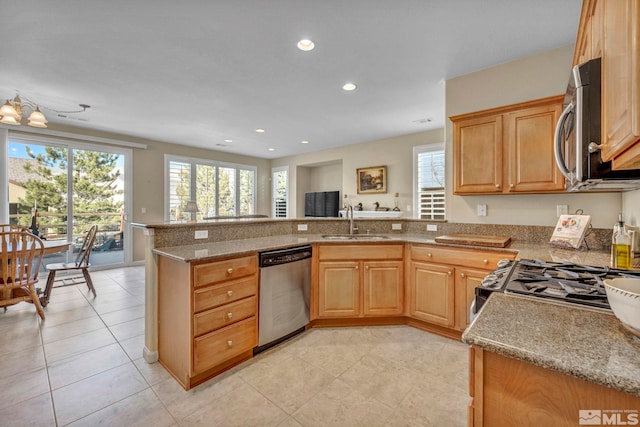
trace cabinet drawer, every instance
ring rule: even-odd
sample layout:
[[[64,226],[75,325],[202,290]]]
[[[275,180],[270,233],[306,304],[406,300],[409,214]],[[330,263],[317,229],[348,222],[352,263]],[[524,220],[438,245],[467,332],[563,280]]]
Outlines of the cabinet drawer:
[[[194,311],[196,313],[218,306],[243,299],[257,294],[257,275],[252,275],[244,278],[222,283],[214,286],[194,290]]]
[[[257,345],[257,321],[255,316],[225,328],[212,332],[208,334],[194,339],[193,345],[194,349],[193,355],[194,359],[194,373],[195,375],[222,363],[251,349]]]
[[[219,282],[225,280],[238,278],[252,274],[257,273],[257,255],[235,258],[219,261],[198,264],[193,267],[193,275],[194,287],[198,287]]]
[[[318,247],[319,255],[319,260],[344,260],[393,259],[403,259],[403,245],[376,244],[368,245],[341,245],[321,245]]]
[[[257,311],[256,298],[257,297],[253,296],[246,299],[221,306],[195,315],[194,318],[194,336],[199,336],[206,333],[232,324],[255,315]]]
[[[447,248],[428,246],[412,245],[410,250],[411,252],[411,259],[417,261],[425,261],[443,264],[462,265],[466,267],[470,267],[491,270],[497,267],[497,262],[502,258],[515,259],[515,254],[507,252],[480,251],[476,250],[456,248]]]

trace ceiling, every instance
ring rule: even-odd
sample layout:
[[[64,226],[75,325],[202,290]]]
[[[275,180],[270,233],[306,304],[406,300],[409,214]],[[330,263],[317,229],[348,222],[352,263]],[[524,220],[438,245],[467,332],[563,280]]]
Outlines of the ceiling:
[[[582,0],[243,0],[145,0],[96,0],[20,1],[0,0],[0,38],[0,99],[13,98],[17,93],[40,105],[50,122],[265,158],[274,158],[444,127],[444,81],[454,77],[575,42]],[[298,50],[295,44],[302,38],[312,39],[317,47],[308,53]],[[77,109],[82,102],[91,106],[85,113],[56,113]],[[350,93],[341,89],[345,82],[356,82],[358,88]]]

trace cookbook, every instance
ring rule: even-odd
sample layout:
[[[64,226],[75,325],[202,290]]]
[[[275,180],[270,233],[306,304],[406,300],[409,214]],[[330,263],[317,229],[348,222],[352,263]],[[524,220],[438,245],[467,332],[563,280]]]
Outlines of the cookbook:
[[[558,220],[551,238],[550,243],[553,246],[577,249],[587,245],[583,245],[586,232],[590,223],[590,215],[579,215],[561,215]]]

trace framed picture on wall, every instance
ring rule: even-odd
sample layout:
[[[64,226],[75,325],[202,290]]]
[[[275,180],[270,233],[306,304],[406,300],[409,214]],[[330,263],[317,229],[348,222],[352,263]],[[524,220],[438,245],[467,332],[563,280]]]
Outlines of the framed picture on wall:
[[[387,170],[386,166],[374,166],[376,167],[357,168],[357,194],[366,194],[387,193]]]

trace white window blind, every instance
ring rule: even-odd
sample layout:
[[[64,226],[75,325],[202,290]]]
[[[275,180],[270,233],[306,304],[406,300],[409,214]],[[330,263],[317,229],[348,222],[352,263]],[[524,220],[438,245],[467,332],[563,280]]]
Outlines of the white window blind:
[[[415,189],[414,196],[415,214],[418,219],[445,220],[445,156],[443,144],[431,144],[414,148],[414,175]]]
[[[273,199],[272,202],[273,210],[272,214],[274,218],[284,218],[288,217],[288,167],[283,167],[281,168],[274,168],[272,171],[272,195]]]

